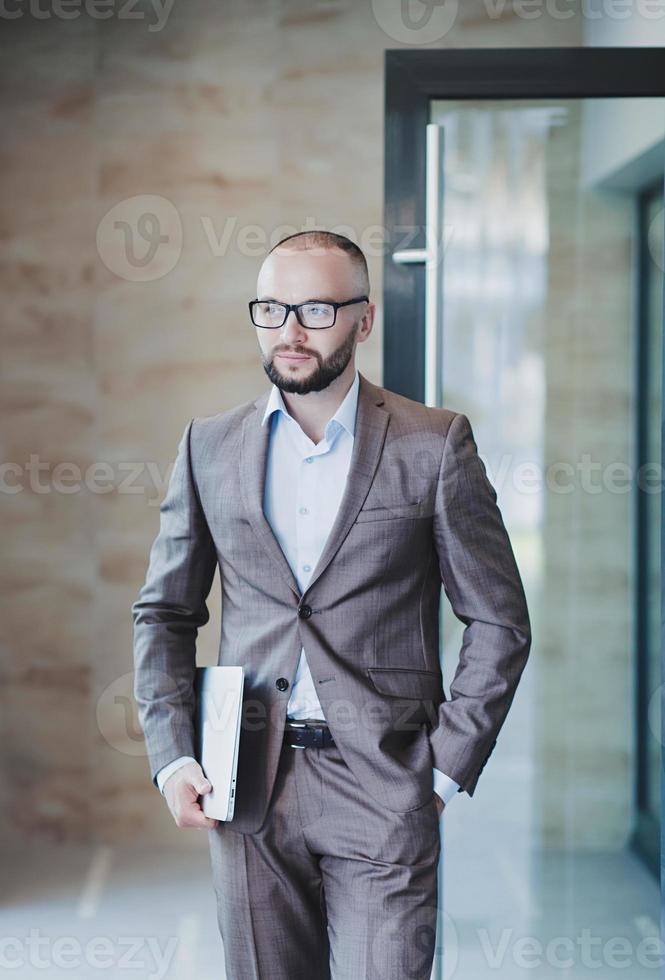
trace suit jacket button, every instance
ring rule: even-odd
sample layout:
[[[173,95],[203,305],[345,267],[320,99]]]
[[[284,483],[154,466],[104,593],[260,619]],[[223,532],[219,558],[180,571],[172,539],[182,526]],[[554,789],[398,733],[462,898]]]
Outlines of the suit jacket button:
[[[305,619],[309,618],[312,614],[312,610],[310,606],[305,604],[298,607],[298,613],[301,618]]]
[[[283,677],[279,677],[276,682],[276,687],[281,691],[285,691],[289,687],[289,683],[287,679]]]

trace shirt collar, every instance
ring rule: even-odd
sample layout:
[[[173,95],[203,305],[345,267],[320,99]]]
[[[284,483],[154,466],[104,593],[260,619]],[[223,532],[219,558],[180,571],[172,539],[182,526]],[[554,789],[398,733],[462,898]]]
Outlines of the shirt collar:
[[[342,426],[354,437],[359,387],[359,373],[356,367],[354,380],[345,397],[326,427],[326,436],[328,432],[328,427]],[[288,419],[295,421],[286,408],[280,389],[273,383],[262,420],[263,426],[275,411],[281,411]],[[336,424],[331,426],[331,422]]]

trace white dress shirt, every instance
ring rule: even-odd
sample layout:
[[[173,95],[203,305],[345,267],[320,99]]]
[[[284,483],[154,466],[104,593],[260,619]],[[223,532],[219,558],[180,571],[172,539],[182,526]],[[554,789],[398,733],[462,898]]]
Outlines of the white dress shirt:
[[[267,456],[263,507],[266,518],[293,572],[301,592],[305,590],[331,529],[342,498],[350,465],[354,440],[359,384],[358,370],[346,396],[326,426],[323,438],[317,445],[305,434],[296,420],[288,413],[279,388],[273,384],[261,424],[271,426]],[[304,648],[302,648],[287,708],[287,717],[295,719],[325,719],[311,676]],[[459,789],[459,784],[438,769],[433,768],[433,789],[447,804]],[[161,769],[156,776],[160,791],[169,775],[192,757],[183,756]]]

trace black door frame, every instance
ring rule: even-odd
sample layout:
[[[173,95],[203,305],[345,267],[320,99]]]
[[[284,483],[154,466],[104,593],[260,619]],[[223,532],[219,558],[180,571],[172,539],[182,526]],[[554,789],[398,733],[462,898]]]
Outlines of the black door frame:
[[[435,99],[474,100],[617,97],[665,97],[665,48],[634,48],[582,48],[387,50],[385,56],[384,229],[386,247],[383,266],[384,318],[383,386],[422,403],[425,397],[425,268],[423,264],[396,264],[392,259],[393,251],[425,248],[426,127],[430,120],[430,102]],[[665,575],[661,584],[661,679],[665,680]],[[660,874],[661,896],[665,896],[665,821],[661,817],[660,838],[661,863]],[[661,567],[665,567],[665,494],[661,493]],[[665,395],[661,407],[662,433],[661,472],[665,472]],[[665,745],[665,683],[661,686],[662,722],[661,746]],[[665,815],[665,777],[661,791],[661,812]],[[665,379],[665,346],[663,342],[662,375]],[[643,711],[644,690],[639,691]],[[665,299],[662,322],[665,330]]]

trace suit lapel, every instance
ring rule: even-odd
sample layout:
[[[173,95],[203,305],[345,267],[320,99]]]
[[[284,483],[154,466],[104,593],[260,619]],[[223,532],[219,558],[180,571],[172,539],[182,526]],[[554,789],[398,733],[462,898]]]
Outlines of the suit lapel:
[[[267,554],[296,596],[300,598],[300,591],[290,566],[264,514],[263,503],[266,465],[270,431],[270,424],[260,425],[269,395],[267,391],[254,402],[255,411],[247,414],[243,421],[241,441],[240,480],[240,488],[249,521]]]
[[[371,486],[381,455],[390,414],[383,406],[381,391],[360,373],[355,434],[351,460],[344,491],[335,520],[306,590],[310,589],[326,569],[346,537]],[[248,414],[243,421],[240,465],[241,491],[248,518],[268,557],[277,567],[296,596],[300,599],[301,593],[289,564],[264,514],[263,505],[266,466],[270,427],[260,425],[269,395],[266,391],[254,403],[255,411]]]
[[[345,488],[335,520],[318,561],[311,576],[307,589],[311,588],[326,569],[346,537],[370,489],[382,452],[390,414],[383,406],[384,402],[379,388],[360,375],[356,424],[352,455]]]

